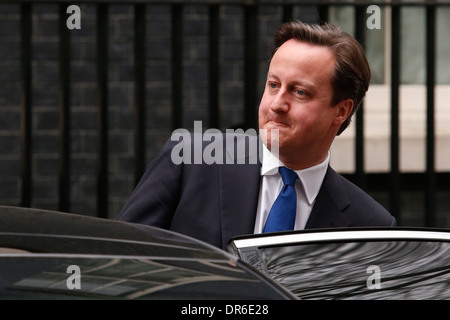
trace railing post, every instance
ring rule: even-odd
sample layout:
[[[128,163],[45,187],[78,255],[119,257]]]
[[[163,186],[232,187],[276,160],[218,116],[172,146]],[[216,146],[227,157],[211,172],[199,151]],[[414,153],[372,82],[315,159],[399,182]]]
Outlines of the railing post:
[[[145,123],[146,121],[146,102],[146,94],[145,96],[146,88],[146,33],[146,4],[134,4],[134,11],[134,70],[135,76],[134,80],[135,100],[135,111],[134,152],[134,159],[135,163],[134,174],[134,181],[135,185],[139,182],[145,169],[146,129]]]
[[[364,101],[363,101],[355,115],[356,119],[355,125],[356,129],[355,150],[355,163],[356,181],[359,186],[364,189],[368,188],[367,187],[366,182],[366,176],[364,170],[364,154],[365,150],[364,145]],[[356,40],[360,43],[363,48],[365,47],[365,29],[366,31],[365,15],[366,11],[364,6],[357,6],[355,12],[355,36]]]
[[[245,47],[244,88],[245,92],[244,101],[244,130],[252,128],[257,128],[257,98],[258,70],[258,64],[259,60],[258,51],[258,8],[254,5],[245,5]]]
[[[329,18],[329,14],[328,9],[329,11],[329,5],[327,4],[320,4],[318,7],[318,23],[321,24],[328,22]]]
[[[108,5],[103,3],[97,4],[97,75],[98,97],[98,149],[97,188],[97,216],[103,218],[108,218],[108,115],[108,29]]]
[[[32,7],[31,3],[21,3],[21,19],[20,24],[21,58],[21,184],[21,206],[30,208],[32,199],[32,112],[31,107],[32,105],[31,91],[32,85],[32,78],[31,63],[32,55],[31,51],[32,31]]]
[[[392,8],[391,23],[392,27],[391,44],[391,174],[390,197],[390,211],[397,219],[399,223],[401,222],[400,209],[400,201],[401,191],[399,165],[399,97],[400,75],[400,7],[397,5],[393,5]]]
[[[436,20],[436,10],[434,6],[431,5],[426,7],[426,83],[427,87],[426,92],[426,101],[427,108],[426,117],[426,174],[427,178],[426,187],[425,216],[425,225],[428,227],[436,227],[436,188],[435,165],[435,91],[435,66],[436,30],[435,26]]]
[[[289,4],[284,4],[283,7],[283,13],[282,22],[288,22],[292,20],[293,16],[293,6],[290,2]]]
[[[59,211],[68,212],[70,211],[70,32],[66,25],[66,5],[60,3],[59,8],[58,26],[59,30],[59,55],[58,59],[59,65],[60,102],[59,123],[59,145],[60,149],[59,180]]]
[[[219,73],[220,64],[219,57],[220,30],[219,26],[220,22],[220,9],[219,5],[212,4],[209,8],[209,127],[215,128],[219,128],[220,124],[219,103],[219,88],[220,84]]]
[[[172,114],[172,130],[179,129],[182,125],[182,120],[183,118],[182,114],[183,96],[183,65],[182,61],[183,57],[182,16],[183,7],[179,4],[174,4],[172,7],[172,28],[171,32],[172,42]]]

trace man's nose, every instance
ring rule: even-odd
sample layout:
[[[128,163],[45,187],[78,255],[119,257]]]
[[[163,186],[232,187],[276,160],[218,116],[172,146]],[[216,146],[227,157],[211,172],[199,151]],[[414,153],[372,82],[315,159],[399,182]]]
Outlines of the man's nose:
[[[273,99],[271,104],[270,107],[273,112],[288,112],[289,108],[288,94],[285,89],[280,89],[276,95]]]

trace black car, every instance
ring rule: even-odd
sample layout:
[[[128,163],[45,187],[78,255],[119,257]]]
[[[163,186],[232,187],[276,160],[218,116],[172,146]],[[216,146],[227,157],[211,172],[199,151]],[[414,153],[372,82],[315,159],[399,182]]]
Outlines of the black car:
[[[286,289],[252,267],[226,252],[191,238],[168,231],[146,226],[73,214],[15,207],[0,206],[0,299],[175,299],[179,300],[214,299],[264,300],[271,299],[281,300],[297,298]]]
[[[240,236],[232,239],[227,252],[192,238],[169,231],[142,225],[72,214],[42,210],[0,206],[0,299],[100,299],[253,300],[262,301],[269,300],[368,299],[435,300],[450,300],[450,230],[393,227],[385,228],[322,229]],[[265,304],[228,305],[219,311],[243,314],[263,314],[268,312]],[[199,312],[190,303],[177,313]]]

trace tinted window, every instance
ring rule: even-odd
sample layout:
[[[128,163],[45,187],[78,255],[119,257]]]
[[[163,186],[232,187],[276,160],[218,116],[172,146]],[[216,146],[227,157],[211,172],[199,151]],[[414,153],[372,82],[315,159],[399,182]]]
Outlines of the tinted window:
[[[243,258],[282,284],[302,299],[450,299],[450,244],[445,242],[395,241],[375,241],[373,242],[348,242],[332,243],[326,242],[309,244],[278,246],[257,248],[247,248],[240,252]]]

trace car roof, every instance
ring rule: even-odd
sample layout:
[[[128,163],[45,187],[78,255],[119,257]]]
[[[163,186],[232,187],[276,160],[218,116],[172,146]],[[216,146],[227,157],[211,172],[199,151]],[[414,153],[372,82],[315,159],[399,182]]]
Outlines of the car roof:
[[[16,248],[31,252],[62,253],[102,254],[119,255],[151,255],[155,257],[166,257],[170,248],[170,255],[182,258],[198,257],[200,253],[204,257],[227,260],[236,258],[224,251],[208,244],[187,236],[170,231],[144,225],[87,216],[83,215],[46,210],[4,206],[0,206],[0,233],[5,240],[9,235],[8,245],[17,244]],[[77,239],[77,246],[72,243],[68,239]],[[102,242],[102,246],[94,246],[93,242]],[[4,246],[0,239],[0,247]],[[67,241],[57,241],[62,239],[63,238]]]

